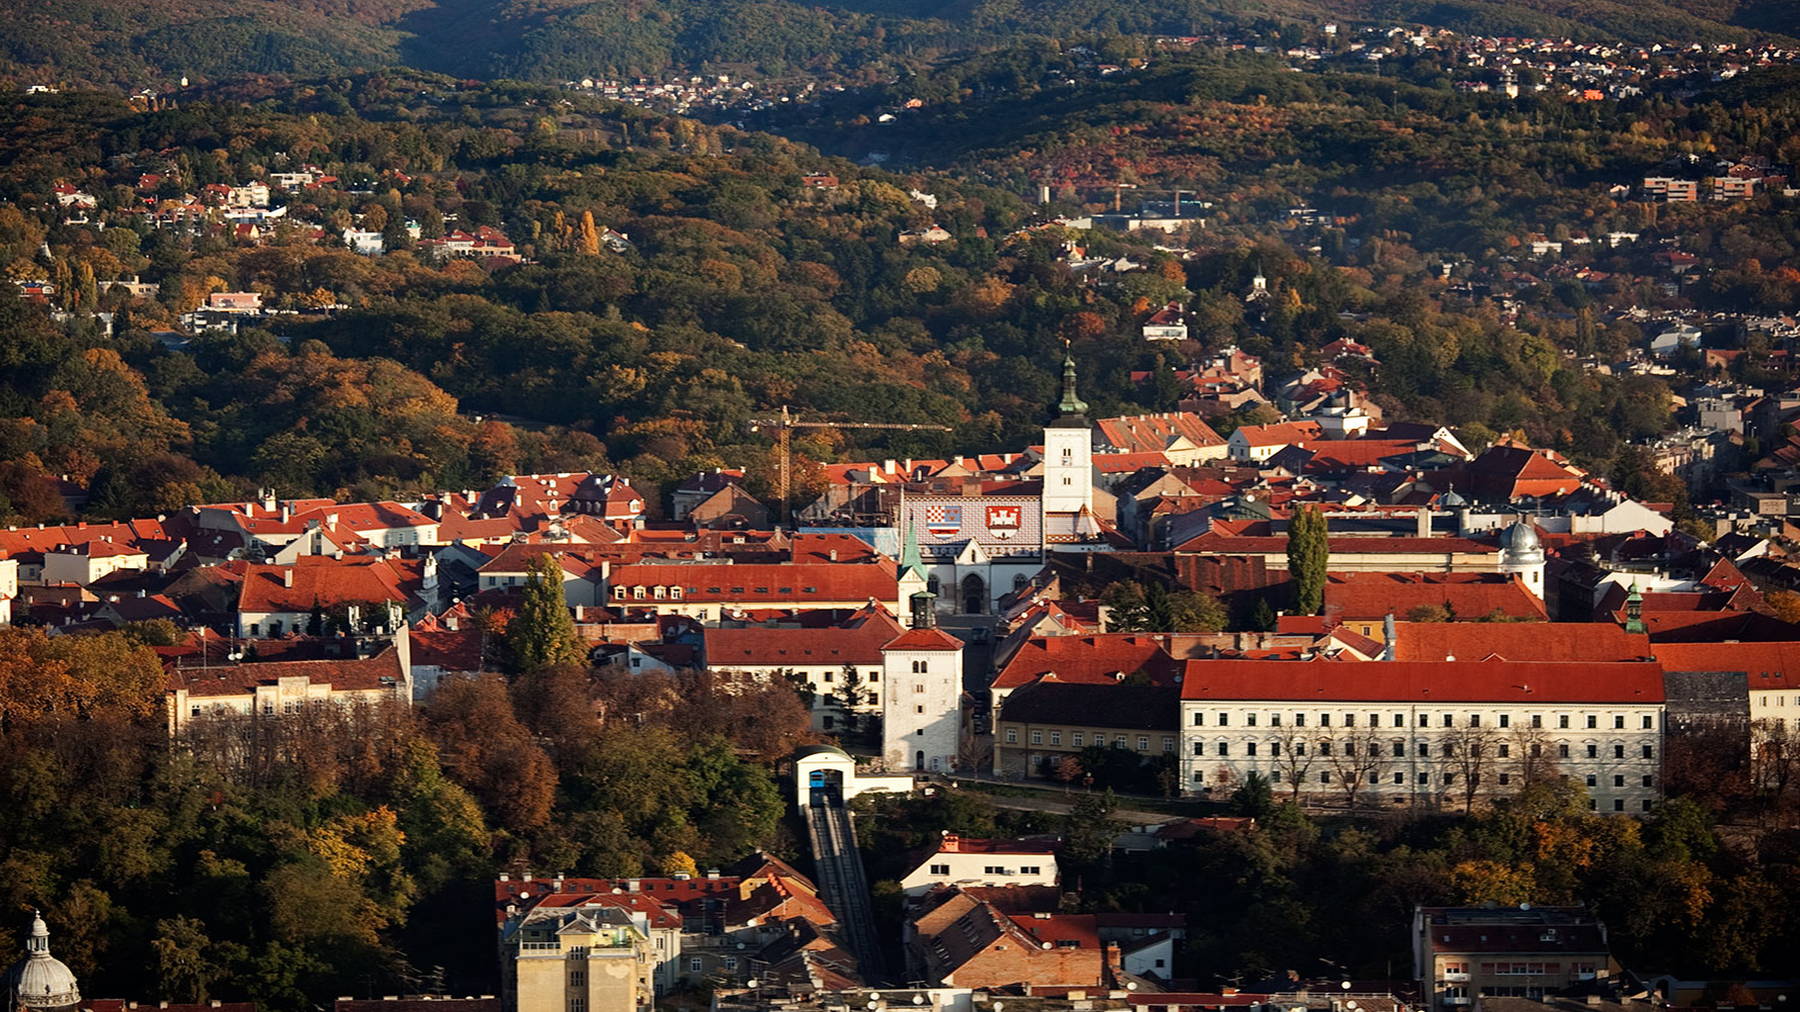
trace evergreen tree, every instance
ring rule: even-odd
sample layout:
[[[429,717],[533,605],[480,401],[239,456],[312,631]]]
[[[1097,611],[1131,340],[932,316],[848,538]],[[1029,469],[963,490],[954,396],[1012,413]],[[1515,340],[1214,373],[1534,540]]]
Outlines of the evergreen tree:
[[[1315,507],[1300,508],[1292,517],[1288,539],[1288,567],[1294,582],[1297,614],[1314,615],[1321,611],[1329,552],[1326,521],[1322,513]]]
[[[515,670],[520,673],[531,673],[558,667],[583,665],[585,660],[563,592],[561,567],[548,553],[531,558],[527,566],[527,575],[517,614],[508,625],[507,638]]]

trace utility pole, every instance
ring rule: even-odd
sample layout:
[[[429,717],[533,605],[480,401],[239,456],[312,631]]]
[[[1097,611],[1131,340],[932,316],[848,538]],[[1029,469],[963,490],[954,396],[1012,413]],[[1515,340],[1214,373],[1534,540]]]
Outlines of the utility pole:
[[[791,484],[791,431],[797,428],[874,429],[909,431],[952,431],[948,426],[932,424],[840,422],[832,421],[802,421],[783,404],[778,415],[751,419],[751,431],[758,431],[766,427],[775,431],[779,458],[777,481],[781,520],[785,527],[789,518],[789,495]]]

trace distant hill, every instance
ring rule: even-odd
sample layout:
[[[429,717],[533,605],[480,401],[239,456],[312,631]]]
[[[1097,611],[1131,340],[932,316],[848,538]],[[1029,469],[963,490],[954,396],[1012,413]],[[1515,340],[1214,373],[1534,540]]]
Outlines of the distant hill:
[[[554,80],[593,75],[628,76],[704,71],[775,75],[800,69],[882,74],[894,63],[1030,39],[1104,34],[1197,33],[1229,23],[1414,22],[1488,34],[1616,38],[1628,41],[1721,41],[1800,31],[1792,0],[1107,0],[854,0],[823,6],[779,0],[67,0],[0,0],[9,30],[0,34],[0,76],[24,84],[72,83],[165,88],[183,76],[204,80],[247,74],[300,76],[402,65],[467,77]]]

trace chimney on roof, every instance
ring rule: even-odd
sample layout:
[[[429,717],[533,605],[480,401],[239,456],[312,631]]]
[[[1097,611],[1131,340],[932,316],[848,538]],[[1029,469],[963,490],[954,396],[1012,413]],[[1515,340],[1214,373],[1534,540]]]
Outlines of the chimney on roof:
[[[509,873],[503,871],[498,874],[498,881],[503,882],[507,882],[511,879]]]
[[[710,868],[706,870],[706,878],[709,880],[716,880],[720,878],[720,871],[715,868]]]
[[[532,881],[534,875],[529,871],[524,871],[521,876],[521,881],[528,882]]]
[[[1431,537],[1432,531],[1432,516],[1429,506],[1421,506],[1417,512],[1416,519],[1416,536],[1423,538]]]
[[[1397,631],[1394,613],[1390,612],[1385,615],[1383,623],[1384,637],[1384,648],[1380,659],[1390,661],[1395,660],[1397,656]]]
[[[285,588],[292,588],[294,585],[294,573],[293,568],[289,567],[283,569],[281,575],[282,583]]]

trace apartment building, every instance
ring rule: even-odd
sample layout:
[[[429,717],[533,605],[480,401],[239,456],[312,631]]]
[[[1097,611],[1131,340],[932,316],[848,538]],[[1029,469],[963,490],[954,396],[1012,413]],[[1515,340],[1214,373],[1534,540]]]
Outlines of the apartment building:
[[[1541,907],[1525,904],[1504,908],[1415,908],[1412,932],[1415,974],[1428,1012],[1455,1012],[1485,999],[1514,997],[1540,999],[1578,984],[1619,972],[1609,953],[1605,925],[1580,907]]]

